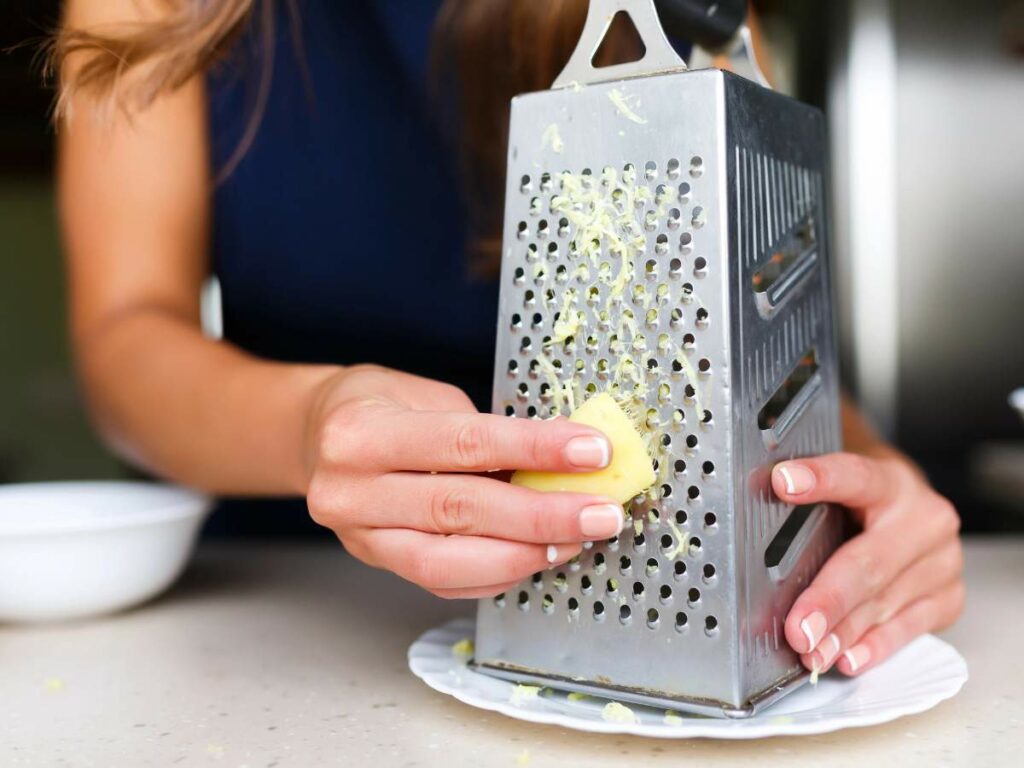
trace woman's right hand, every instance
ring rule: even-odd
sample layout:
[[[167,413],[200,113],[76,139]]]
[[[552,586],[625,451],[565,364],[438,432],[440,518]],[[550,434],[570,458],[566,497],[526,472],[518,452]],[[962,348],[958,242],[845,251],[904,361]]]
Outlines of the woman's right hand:
[[[310,476],[307,498],[313,520],[333,530],[350,553],[372,566],[388,569],[444,598],[481,598],[505,591],[532,574],[568,560],[580,552],[583,542],[605,539],[619,534],[626,520],[621,506],[609,498],[569,493],[543,493],[513,485],[482,473],[521,469],[564,472],[593,471],[607,465],[612,451],[606,438],[595,429],[563,419],[540,421],[479,414],[463,391],[446,384],[375,366],[355,366],[343,369],[322,383],[311,408],[306,431],[306,461]]]

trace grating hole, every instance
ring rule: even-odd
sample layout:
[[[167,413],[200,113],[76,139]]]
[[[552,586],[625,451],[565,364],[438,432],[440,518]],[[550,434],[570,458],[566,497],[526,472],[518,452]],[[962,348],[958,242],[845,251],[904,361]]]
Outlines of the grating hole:
[[[686,439],[686,443],[687,447],[693,450],[698,447],[699,441],[696,435],[690,434]]]
[[[589,594],[592,590],[592,582],[589,576],[585,575],[581,577],[580,583],[580,587],[581,591],[585,594]]]
[[[513,276],[513,280],[515,284],[521,284],[525,277],[525,270],[521,267],[515,269]]]
[[[551,190],[552,186],[552,176],[549,172],[542,173],[540,184],[540,189],[546,192]]]
[[[689,548],[691,552],[699,552],[702,548],[702,543],[700,539],[696,537],[692,537],[689,541]]]
[[[547,220],[541,220],[538,225],[538,236],[542,239],[546,238],[549,233],[549,224]],[[697,209],[693,209],[696,211]]]
[[[527,290],[524,294],[524,306],[530,307],[534,305],[535,301],[535,293],[531,290]]]
[[[674,541],[671,535],[667,534],[663,534],[660,539],[660,546],[664,552],[668,552],[672,550],[674,545]]]
[[[618,579],[612,578],[607,581],[606,586],[606,590],[609,595],[613,596],[617,594],[619,588],[619,584]]]
[[[704,163],[702,156],[695,156],[691,158],[690,167],[690,175],[696,178],[700,177],[703,173]]]
[[[678,308],[674,308],[671,313],[671,325],[674,327],[681,323],[683,316],[682,310]]]
[[[658,265],[656,260],[650,259],[645,264],[645,273],[650,276],[657,276],[657,269]]]
[[[661,498],[670,498],[672,494],[672,487],[668,484],[663,484],[661,487],[661,492],[660,494]]]
[[[657,559],[653,558],[649,558],[646,563],[646,574],[649,578],[658,572],[659,564]]]
[[[634,536],[633,544],[635,550],[641,550],[645,547],[646,541],[644,534],[641,533]]]
[[[696,313],[697,324],[699,327],[703,327],[707,325],[709,316],[708,311],[704,308],[699,308]]]
[[[683,253],[687,253],[691,250],[693,238],[692,233],[687,231],[681,234],[679,240],[680,244],[680,248]]]
[[[604,618],[605,609],[604,605],[600,600],[594,603],[593,610],[594,618],[600,620]]]
[[[701,277],[705,276],[707,272],[707,260],[703,257],[698,257],[694,262],[694,271],[696,276]]]
[[[529,418],[533,418],[537,416],[538,412],[536,407],[531,405],[527,409],[527,415]]]
[[[680,171],[680,164],[679,160],[674,158],[669,160],[667,167],[667,175],[673,179],[678,178]]]
[[[686,627],[688,622],[688,618],[685,612],[676,612],[674,626],[677,631],[682,631]]]
[[[708,616],[705,620],[705,633],[711,636],[717,635],[718,627],[718,621],[716,617],[712,616]]]
[[[701,598],[700,590],[694,587],[688,591],[688,600],[691,605],[695,605],[699,603]]]
[[[700,489],[696,486],[689,486],[687,493],[690,500],[697,500],[700,496]]]
[[[505,592],[497,595],[493,598],[493,602],[496,607],[500,608],[504,608],[506,604],[506,599]]]
[[[621,556],[620,559],[620,571],[624,574],[630,571],[631,567],[631,559],[627,556]]]
[[[543,582],[543,574],[539,572],[532,575],[531,581],[534,588],[538,589],[542,588]]]
[[[524,221],[520,221],[517,226],[517,235],[520,240],[526,239],[529,229],[528,224]]]
[[[703,413],[702,424],[707,425],[711,425],[713,422],[713,413],[709,410],[705,409]]]
[[[656,239],[656,254],[663,255],[668,252],[668,236],[664,234],[659,234]]]
[[[632,594],[634,599],[638,599],[642,598],[645,591],[645,587],[643,583],[638,581],[633,583],[632,590]]]
[[[676,409],[673,413],[673,424],[678,426],[685,423],[685,412],[681,409]]]
[[[647,626],[652,629],[657,628],[659,621],[659,613],[656,609],[652,608],[647,611]]]
[[[656,179],[658,175],[657,164],[653,161],[648,161],[645,165],[645,178],[649,181]]]
[[[528,193],[532,188],[532,181],[530,175],[522,175],[520,182],[520,191],[524,193]]]
[[[685,562],[681,561],[676,561],[673,568],[674,574],[677,578],[686,575],[686,566]]]
[[[553,612],[554,601],[552,596],[548,594],[543,596],[542,605],[542,610],[545,614],[549,614]]]
[[[685,203],[689,202],[689,196],[691,192],[691,188],[689,183],[684,182],[679,185],[678,190],[680,202]]]
[[[522,610],[528,610],[529,606],[529,595],[524,591],[520,591],[518,597],[518,607]]]
[[[565,574],[560,572],[555,577],[553,581],[553,586],[560,592],[565,592],[567,588],[567,578]]]
[[[515,409],[513,406],[510,405],[506,406],[505,411],[506,416],[510,416],[510,417],[515,415]]]
[[[681,212],[678,208],[671,208],[668,213],[668,226],[670,230],[675,230],[680,226]]]
[[[666,585],[662,585],[659,590],[659,597],[662,602],[667,602],[671,600],[672,596],[672,590],[670,586]]]
[[[681,459],[677,459],[674,463],[674,471],[677,475],[685,473],[687,467],[685,461]]]
[[[688,517],[686,510],[678,510],[675,515],[675,520],[678,525],[684,525],[687,523]]]
[[[570,597],[567,602],[568,610],[573,613],[577,612],[579,608],[579,604],[578,600],[574,597]]]
[[[631,608],[627,605],[621,605],[619,611],[619,619],[622,624],[628,624],[630,620],[631,616]]]
[[[708,563],[703,566],[703,576],[705,581],[710,581],[714,579],[716,574],[716,570],[713,564]]]
[[[717,516],[713,513],[710,512],[705,514],[704,519],[704,525],[709,528],[714,528],[717,524]]]
[[[705,358],[701,358],[698,363],[698,370],[702,373],[708,373],[711,368],[711,364],[709,359]]]
[[[693,400],[695,397],[695,390],[692,385],[688,384],[684,388],[684,395],[687,400]]]
[[[695,206],[692,210],[692,214],[691,225],[696,229],[702,228],[706,223],[706,212],[702,206]]]

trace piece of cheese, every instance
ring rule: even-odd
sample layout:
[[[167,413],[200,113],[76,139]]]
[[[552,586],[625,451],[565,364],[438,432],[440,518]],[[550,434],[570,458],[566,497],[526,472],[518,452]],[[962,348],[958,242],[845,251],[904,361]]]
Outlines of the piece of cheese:
[[[572,421],[596,428],[608,438],[612,447],[612,457],[609,466],[601,470],[587,473],[550,473],[530,471],[517,471],[510,480],[513,484],[545,492],[556,491],[584,493],[609,497],[623,504],[648,488],[655,482],[655,473],[643,439],[627,415],[609,394],[603,393],[590,398],[569,417]]]

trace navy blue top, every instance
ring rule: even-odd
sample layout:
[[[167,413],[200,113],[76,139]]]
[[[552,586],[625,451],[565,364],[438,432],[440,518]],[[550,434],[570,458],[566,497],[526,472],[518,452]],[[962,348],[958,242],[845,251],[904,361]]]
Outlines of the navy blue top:
[[[235,171],[215,189],[212,250],[214,271],[221,282],[225,339],[252,353],[275,360],[345,364],[371,362],[454,383],[466,390],[480,408],[488,408],[497,308],[497,283],[470,277],[466,267],[457,156],[443,139],[428,88],[430,32],[440,0],[304,0],[300,4],[304,71],[296,52],[288,13],[279,12],[269,99],[254,141]],[[210,128],[215,168],[223,168],[238,143],[255,104],[261,55],[255,40],[245,40],[234,57],[209,77]],[[283,532],[310,528],[303,503],[228,503],[210,526],[214,531]]]
[[[454,383],[464,389],[482,410],[489,408],[497,303],[497,283],[471,278],[466,268],[458,157],[439,131],[436,105],[428,95],[430,37],[441,0],[300,0],[302,56],[297,55],[290,16],[278,11],[269,97],[255,139],[235,170],[215,189],[212,243],[213,266],[222,288],[225,339],[256,355],[282,361],[346,364],[370,362]],[[252,113],[260,77],[261,52],[256,37],[243,39],[232,59],[208,77],[213,168],[222,169],[237,146]],[[283,532],[315,529],[302,502],[246,502],[225,503],[210,525],[213,532]]]

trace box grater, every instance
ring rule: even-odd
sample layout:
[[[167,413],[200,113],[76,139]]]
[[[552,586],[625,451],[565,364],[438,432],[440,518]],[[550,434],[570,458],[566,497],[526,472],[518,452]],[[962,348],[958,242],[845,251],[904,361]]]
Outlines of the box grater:
[[[630,521],[618,537],[593,545],[565,566],[536,574],[517,588],[479,603],[474,665],[488,674],[520,682],[712,716],[749,716],[802,683],[807,675],[782,636],[787,609],[841,539],[841,514],[825,505],[796,509],[772,496],[769,470],[779,460],[840,449],[838,372],[826,247],[824,118],[818,111],[726,71],[689,71],[665,38],[652,0],[592,0],[579,47],[552,90],[516,97],[512,104],[494,401],[494,411],[523,419],[565,414],[595,392],[612,391],[634,418],[649,444],[659,479],[654,488],[626,506]],[[590,60],[616,13],[627,12],[647,46],[638,62],[595,69]]]

